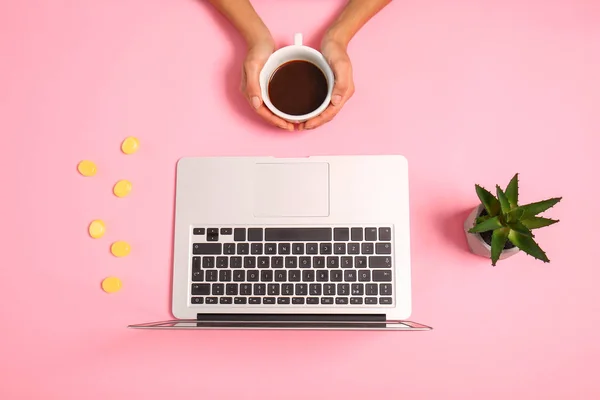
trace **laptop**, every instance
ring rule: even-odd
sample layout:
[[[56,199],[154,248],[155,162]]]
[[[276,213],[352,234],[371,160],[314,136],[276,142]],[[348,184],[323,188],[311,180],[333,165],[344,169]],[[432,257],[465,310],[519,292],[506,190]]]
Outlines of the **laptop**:
[[[329,329],[352,330],[428,330],[432,327],[408,320],[412,310],[410,248],[408,163],[402,155],[377,155],[373,156],[317,156],[297,158],[257,157],[188,157],[180,159],[177,165],[172,296],[172,320],[130,325],[131,328],[174,329]]]

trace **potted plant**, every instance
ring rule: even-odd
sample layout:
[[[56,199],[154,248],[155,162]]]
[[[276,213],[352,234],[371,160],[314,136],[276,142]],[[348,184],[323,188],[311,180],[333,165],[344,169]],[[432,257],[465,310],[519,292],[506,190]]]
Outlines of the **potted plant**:
[[[521,251],[544,262],[550,262],[546,254],[534,240],[533,230],[554,224],[560,221],[539,216],[539,214],[551,208],[560,201],[562,197],[553,198],[524,205],[518,205],[518,174],[515,174],[504,191],[496,184],[496,197],[480,185],[475,185],[476,192],[481,204],[474,209],[466,219],[464,226],[470,251],[476,254],[490,259],[494,267],[498,260],[507,258]]]

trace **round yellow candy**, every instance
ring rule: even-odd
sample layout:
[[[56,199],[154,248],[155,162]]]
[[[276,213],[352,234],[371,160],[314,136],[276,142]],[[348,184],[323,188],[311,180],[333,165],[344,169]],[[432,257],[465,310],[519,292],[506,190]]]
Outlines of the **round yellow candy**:
[[[123,241],[116,241],[118,242],[114,242],[111,246],[111,252],[114,256],[118,257],[122,257],[126,256],[130,253],[131,249],[130,245],[127,242]]]
[[[78,170],[81,175],[88,177],[94,176],[97,172],[97,168],[95,164],[91,161],[87,160],[82,160],[78,165]]]
[[[120,279],[116,277],[106,277],[102,282],[102,288],[105,292],[109,293],[113,293],[118,291],[122,288],[122,283]]]
[[[114,194],[118,197],[123,197],[127,196],[130,192],[132,188],[132,183],[127,180],[119,180],[115,185],[113,189]]]
[[[89,233],[92,238],[99,238],[103,236],[105,232],[105,225],[103,221],[101,220],[95,220],[90,223],[90,224],[88,228]]]
[[[139,141],[137,138],[133,137],[128,137],[122,142],[121,147],[123,153],[128,154],[132,154],[136,152],[138,150],[139,146]]]

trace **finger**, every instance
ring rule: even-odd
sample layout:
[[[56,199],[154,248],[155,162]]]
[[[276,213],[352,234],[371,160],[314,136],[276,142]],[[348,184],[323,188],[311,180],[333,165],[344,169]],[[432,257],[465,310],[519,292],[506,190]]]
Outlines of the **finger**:
[[[330,104],[324,112],[317,116],[307,121],[304,126],[305,129],[314,129],[325,124],[325,123],[329,122],[336,116],[340,109],[340,108]]]
[[[257,110],[262,104],[262,100],[260,84],[260,72],[262,68],[261,64],[254,61],[245,63],[244,68],[244,77],[242,86],[245,96],[249,102],[252,107]]]
[[[349,60],[341,60],[332,63],[331,67],[334,74],[335,81],[332,93],[331,102],[334,106],[340,106],[347,98],[353,83],[352,74],[352,68]]]
[[[294,131],[294,126],[293,124],[282,119],[273,114],[265,105],[261,105],[256,111],[258,115],[268,122],[282,129],[290,131]]]

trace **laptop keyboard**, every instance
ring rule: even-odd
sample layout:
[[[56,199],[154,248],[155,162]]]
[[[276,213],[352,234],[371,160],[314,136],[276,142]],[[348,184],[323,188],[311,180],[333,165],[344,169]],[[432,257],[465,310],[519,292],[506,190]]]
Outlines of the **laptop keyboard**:
[[[353,227],[194,227],[192,231],[191,278],[190,305],[258,305],[262,306],[281,305],[340,307],[393,305],[394,288],[393,277],[392,226],[354,226]]]

